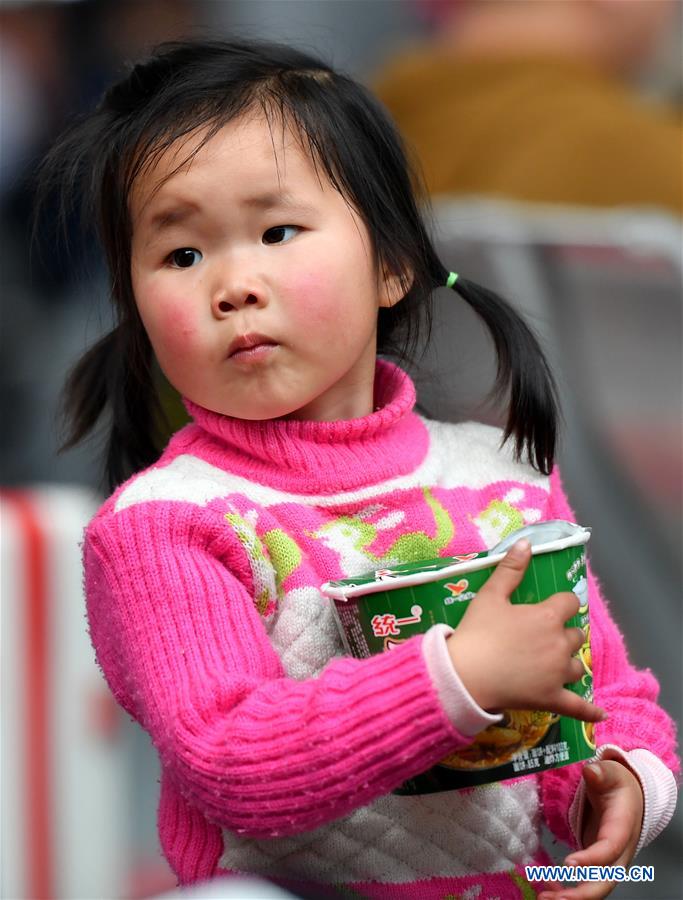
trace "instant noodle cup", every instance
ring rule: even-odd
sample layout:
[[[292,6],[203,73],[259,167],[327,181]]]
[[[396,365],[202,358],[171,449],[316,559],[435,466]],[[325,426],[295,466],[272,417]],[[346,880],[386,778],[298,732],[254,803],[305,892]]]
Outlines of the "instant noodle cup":
[[[355,578],[328,582],[320,590],[332,600],[337,622],[347,653],[358,658],[389,651],[415,634],[426,632],[435,623],[445,623],[456,629],[469,604],[513,544],[524,536],[531,542],[532,557],[523,579],[510,598],[512,603],[539,603],[558,591],[576,592],[581,607],[565,626],[582,628],[586,639],[577,654],[585,670],[580,680],[566,687],[588,700],[593,698],[593,685],[585,547],[592,530],[564,520],[553,520],[517,529],[491,550],[398,565],[369,572]],[[593,725],[541,710],[504,710],[502,720],[477,734],[471,744],[445,757],[437,766],[403,784],[395,793],[419,794],[474,786],[558,767],[593,757],[595,748]]]

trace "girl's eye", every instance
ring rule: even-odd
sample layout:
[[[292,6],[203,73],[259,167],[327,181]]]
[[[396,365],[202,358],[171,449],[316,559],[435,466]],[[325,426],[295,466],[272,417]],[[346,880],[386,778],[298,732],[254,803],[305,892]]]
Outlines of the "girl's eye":
[[[174,251],[170,254],[169,261],[173,267],[182,268],[188,268],[194,266],[203,259],[202,253],[196,249],[192,248],[181,248]]]
[[[264,244],[274,244],[283,243],[291,239],[300,230],[298,226],[288,225],[283,225],[270,228],[264,232],[262,239]]]

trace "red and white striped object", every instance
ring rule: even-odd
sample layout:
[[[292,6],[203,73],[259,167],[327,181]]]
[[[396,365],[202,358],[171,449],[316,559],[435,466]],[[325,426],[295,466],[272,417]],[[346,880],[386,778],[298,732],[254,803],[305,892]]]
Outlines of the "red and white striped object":
[[[32,490],[2,491],[1,570],[2,634],[2,858],[0,862],[0,896],[8,898],[116,898],[125,894],[130,813],[127,791],[129,759],[124,742],[125,724],[96,665],[87,630],[83,595],[80,547],[83,529],[100,502],[85,488],[50,486]]]

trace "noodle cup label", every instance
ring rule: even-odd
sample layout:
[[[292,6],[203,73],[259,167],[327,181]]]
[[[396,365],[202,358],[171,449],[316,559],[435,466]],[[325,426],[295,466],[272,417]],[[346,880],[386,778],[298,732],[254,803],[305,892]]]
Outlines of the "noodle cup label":
[[[426,632],[433,624],[444,623],[456,629],[468,606],[515,540],[525,536],[532,544],[532,557],[522,582],[510,598],[512,603],[537,603],[560,591],[572,591],[578,595],[581,609],[565,625],[584,629],[585,641],[577,655],[585,668],[581,680],[566,687],[589,700],[593,699],[593,682],[585,546],[590,537],[590,529],[565,521],[555,520],[525,527],[511,534],[492,550],[392,566],[344,580],[327,582],[320,588],[331,600],[344,645],[350,655],[360,658],[391,650],[413,635]],[[404,783],[395,794],[422,794],[480,785],[560,767],[592,757],[595,751],[593,725],[544,711],[506,710],[502,721],[477,734],[471,744],[445,757],[438,765]]]

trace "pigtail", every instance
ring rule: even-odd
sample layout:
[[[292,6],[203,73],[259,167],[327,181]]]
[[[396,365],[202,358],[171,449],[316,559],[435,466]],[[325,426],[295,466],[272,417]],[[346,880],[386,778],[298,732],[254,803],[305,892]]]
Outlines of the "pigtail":
[[[160,454],[159,435],[168,431],[152,375],[152,350],[144,330],[124,322],[103,337],[81,357],[70,373],[62,393],[62,409],[68,428],[61,451],[74,447],[94,431],[101,418],[107,414],[108,424],[103,455],[107,489],[112,490],[133,473],[153,463]]]
[[[71,449],[102,427],[104,484],[111,491],[134,472],[153,463],[158,458],[163,435],[168,435],[154,377],[153,352],[136,308],[130,281],[130,225],[127,207],[132,151],[138,142],[136,127],[118,114],[124,109],[120,95],[112,88],[90,116],[75,119],[54,144],[41,163],[34,178],[36,194],[32,243],[37,245],[37,227],[48,208],[57,207],[52,222],[59,245],[69,257],[76,225],[81,228],[93,248],[99,239],[109,270],[115,327],[91,347],[73,366],[61,393],[61,411],[65,437],[59,452]]]
[[[404,275],[408,288],[400,303],[379,310],[377,339],[378,352],[391,354],[414,365],[413,351],[418,345],[418,336],[426,336],[425,353],[432,327],[432,290],[446,285],[460,295],[484,322],[493,340],[497,356],[497,372],[492,394],[498,401],[509,391],[508,415],[504,430],[504,442],[513,437],[515,459],[521,460],[523,453],[534,468],[548,475],[554,462],[559,411],[556,385],[538,341],[521,316],[496,294],[446,270],[438,257],[426,221],[430,213],[429,196],[416,157],[411,166],[404,143],[393,122],[372,96],[360,91],[355,102],[363,115],[346,120],[329,114],[328,118],[340,132],[331,134],[330,139],[317,141],[316,147],[333,147],[337,155],[327,174],[346,173],[341,190],[351,196],[366,217],[383,271]],[[353,146],[348,137],[361,122],[364,140]],[[337,82],[339,90],[359,92],[350,82]],[[353,149],[353,159],[346,147]]]
[[[491,291],[464,278],[444,270],[440,275],[439,285],[449,287],[467,302],[485,324],[493,340],[497,356],[497,372],[491,395],[499,401],[509,389],[508,415],[504,430],[504,442],[513,436],[515,458],[519,461],[525,451],[531,465],[543,474],[549,474],[553,466],[556,449],[559,404],[557,387],[546,358],[536,337],[524,320],[508,303]]]

